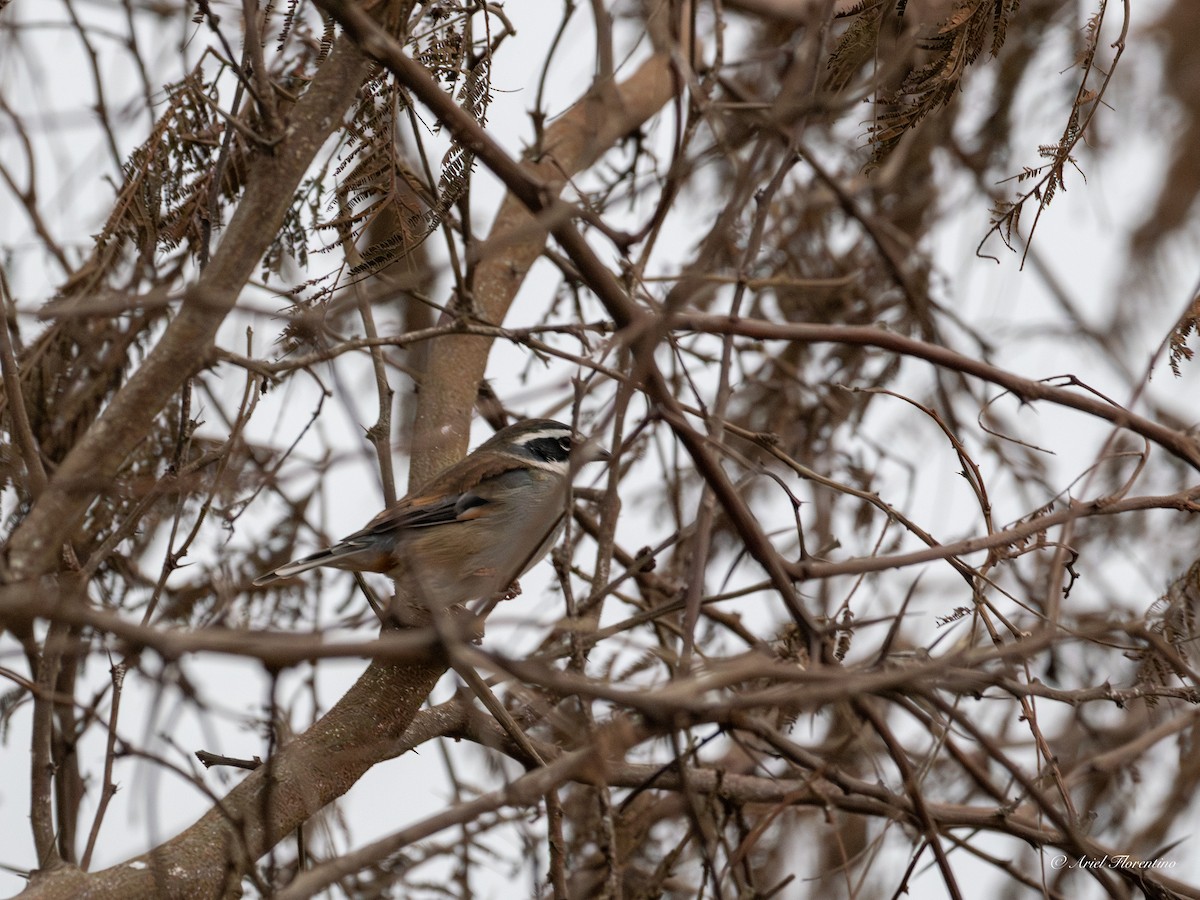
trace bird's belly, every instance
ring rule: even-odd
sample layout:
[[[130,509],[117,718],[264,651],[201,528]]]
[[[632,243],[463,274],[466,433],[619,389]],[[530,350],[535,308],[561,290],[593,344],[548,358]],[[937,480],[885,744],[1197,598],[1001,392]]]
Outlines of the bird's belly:
[[[556,521],[553,515],[517,514],[509,510],[494,510],[484,518],[428,528],[411,534],[395,550],[396,567],[389,573],[412,599],[424,606],[447,606],[484,598],[506,589],[549,551],[561,531],[561,516]],[[553,523],[548,532],[547,522]]]

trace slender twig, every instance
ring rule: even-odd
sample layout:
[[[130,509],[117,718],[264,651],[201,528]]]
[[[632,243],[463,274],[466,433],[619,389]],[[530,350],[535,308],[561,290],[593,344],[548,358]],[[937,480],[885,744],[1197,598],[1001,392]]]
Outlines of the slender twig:
[[[257,0],[243,0],[243,18],[245,30],[245,49],[255,88],[255,97],[260,113],[266,124],[266,132],[269,138],[275,138],[280,132],[282,127],[279,117],[275,94],[271,84],[263,54],[259,26],[259,12]]]
[[[0,363],[15,438],[28,472],[30,496],[36,500],[46,486],[47,478],[37,441],[33,433],[27,413],[10,331],[10,315],[16,317],[4,269],[0,266],[0,315],[3,319],[0,323]]]
[[[116,756],[117,726],[125,676],[128,670],[127,664],[123,661],[111,667],[112,688],[102,783],[96,811],[88,837],[86,847],[79,866],[85,871],[89,869],[99,832],[110,802],[117,792],[117,786],[113,779],[113,768]]]

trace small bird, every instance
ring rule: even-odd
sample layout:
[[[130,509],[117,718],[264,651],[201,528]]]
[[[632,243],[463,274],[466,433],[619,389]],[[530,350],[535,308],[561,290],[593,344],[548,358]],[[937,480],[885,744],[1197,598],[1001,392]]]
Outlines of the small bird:
[[[550,419],[529,419],[505,427],[461,461],[445,469],[424,486],[385,509],[360,530],[328,548],[286,564],[254,580],[260,586],[321,566],[385,573],[397,580],[404,593],[428,609],[488,598],[510,586],[548,552],[563,529],[566,492],[575,468],[594,459],[608,459],[608,454],[583,440],[571,427]]]

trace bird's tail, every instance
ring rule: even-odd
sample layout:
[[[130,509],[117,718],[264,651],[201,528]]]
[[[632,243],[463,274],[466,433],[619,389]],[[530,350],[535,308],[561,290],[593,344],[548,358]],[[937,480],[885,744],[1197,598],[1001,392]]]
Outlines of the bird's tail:
[[[364,547],[342,543],[290,562],[255,579],[253,585],[262,586],[318,567],[329,566],[354,569],[353,557],[364,555]]]

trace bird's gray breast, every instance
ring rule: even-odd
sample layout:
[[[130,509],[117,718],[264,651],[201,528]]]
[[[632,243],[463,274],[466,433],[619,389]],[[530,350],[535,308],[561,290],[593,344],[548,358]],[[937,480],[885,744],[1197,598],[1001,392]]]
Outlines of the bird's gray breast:
[[[487,531],[493,540],[481,540],[476,559],[482,566],[503,568],[510,579],[516,579],[546,554],[561,531],[566,489],[566,481],[558,475],[535,469],[520,469],[510,471],[481,483],[475,492],[487,501],[481,509],[479,532]]]

